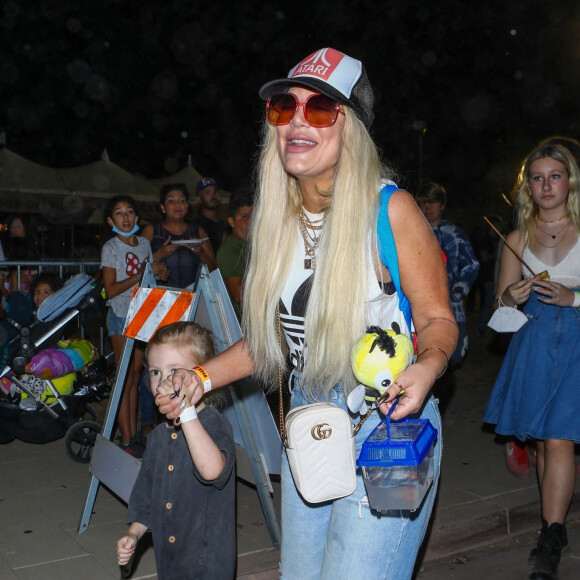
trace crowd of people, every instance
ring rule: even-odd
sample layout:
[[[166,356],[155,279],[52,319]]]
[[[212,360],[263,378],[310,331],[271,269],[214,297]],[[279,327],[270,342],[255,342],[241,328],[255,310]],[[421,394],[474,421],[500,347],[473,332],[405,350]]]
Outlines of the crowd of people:
[[[468,235],[463,227],[442,217],[448,206],[446,186],[429,181],[413,195],[398,187],[396,173],[381,158],[369,132],[374,118],[372,88],[361,61],[327,47],[303,59],[287,75],[264,84],[259,94],[266,103],[255,188],[235,191],[229,198],[226,220],[220,214],[219,184],[208,176],[197,183],[198,215],[189,217],[190,194],[185,183],[164,185],[159,196],[161,219],[140,229],[137,204],[129,195],[111,198],[104,213],[114,236],[101,249],[102,276],[108,299],[107,326],[115,359],[118,363],[131,293],[148,262],[160,284],[176,288],[192,288],[200,265],[220,269],[245,337],[216,357],[210,332],[191,322],[163,326],[148,344],[134,349],[117,416],[121,447],[136,457],[144,456],[142,468],[129,503],[128,532],[117,542],[118,564],[127,564],[144,532],[152,530],[159,577],[232,578],[235,571],[234,458],[231,428],[216,409],[221,387],[251,375],[264,384],[275,385],[281,368],[287,373],[291,409],[326,400],[343,409],[355,426],[362,418],[348,403],[357,383],[351,368],[351,347],[370,325],[399,331],[414,339],[416,357],[409,366],[369,403],[377,408],[356,435],[356,451],[389,411],[394,421],[410,416],[428,419],[436,430],[432,487],[417,512],[379,514],[369,505],[362,475],[358,472],[355,492],[317,505],[305,501],[296,487],[284,452],[282,456],[282,512],[281,577],[289,579],[353,578],[355,564],[357,577],[410,579],[431,516],[439,480],[443,432],[433,385],[447,368],[459,369],[468,352],[467,308],[477,289],[481,311],[476,330],[483,333],[494,310],[508,316],[523,312],[524,322],[513,335],[482,419],[519,446],[534,446],[541,503],[541,529],[531,555],[531,579],[556,578],[561,552],[568,544],[565,522],[575,483],[574,445],[580,442],[580,426],[576,417],[580,399],[574,383],[580,360],[577,337],[580,302],[580,171],[573,155],[562,143],[541,143],[524,160],[514,188],[514,227],[502,245],[497,235]],[[36,306],[59,287],[59,281],[27,270],[5,273],[0,288],[4,297],[15,291],[30,292]],[[386,207],[396,262],[385,260],[377,219],[383,187],[393,190]],[[27,259],[28,243],[22,217],[9,220],[10,245],[3,252],[7,259]],[[498,233],[506,233],[501,218],[495,217]],[[413,323],[402,314],[409,303]]]

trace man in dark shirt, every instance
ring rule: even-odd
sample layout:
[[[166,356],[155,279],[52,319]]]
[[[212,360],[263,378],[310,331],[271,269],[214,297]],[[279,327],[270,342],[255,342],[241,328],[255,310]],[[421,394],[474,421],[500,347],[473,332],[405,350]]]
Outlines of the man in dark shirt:
[[[198,217],[194,220],[198,224],[207,232],[215,255],[226,234],[226,227],[219,219],[219,207],[220,203],[219,194],[220,189],[216,181],[212,178],[208,177],[204,177],[198,183],[196,187],[196,193],[199,199]]]

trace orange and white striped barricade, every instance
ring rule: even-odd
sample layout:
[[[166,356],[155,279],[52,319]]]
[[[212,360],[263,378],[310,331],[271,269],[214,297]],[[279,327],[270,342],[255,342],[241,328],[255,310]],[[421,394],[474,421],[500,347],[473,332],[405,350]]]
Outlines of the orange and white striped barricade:
[[[135,287],[133,293],[128,312],[123,333],[127,337],[148,342],[159,328],[175,322],[192,320],[192,312],[195,296],[193,292],[183,291],[176,289]]]
[[[157,287],[151,266],[147,263],[139,286],[134,289],[124,329],[125,341],[117,369],[117,376],[110,396],[109,405],[101,432],[97,437],[90,464],[91,481],[77,533],[82,534],[88,527],[100,481],[127,503],[140,466],[140,461],[126,453],[110,441],[119,404],[135,340],[148,342],[159,327],[178,321],[193,321],[211,330],[214,335],[216,352],[220,353],[242,337],[241,330],[219,269],[210,273],[204,263],[200,266],[195,284],[186,290]],[[271,495],[274,491],[268,474],[279,474],[282,445],[276,424],[270,411],[263,390],[252,381],[242,380],[231,390],[232,403],[222,411],[232,425],[236,447],[236,476],[256,485],[273,545],[279,548],[280,530]]]

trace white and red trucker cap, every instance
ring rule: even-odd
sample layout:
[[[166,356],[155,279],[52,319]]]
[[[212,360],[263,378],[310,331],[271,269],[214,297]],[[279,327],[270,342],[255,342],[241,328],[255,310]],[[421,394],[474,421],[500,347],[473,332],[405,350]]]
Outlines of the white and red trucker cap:
[[[373,107],[373,93],[364,68],[361,62],[332,48],[323,48],[309,55],[289,71],[287,78],[279,79],[264,84],[259,91],[260,97],[265,100],[274,93],[286,90],[289,86],[303,86],[319,92],[353,109],[354,113],[363,123],[368,130],[374,118]]]

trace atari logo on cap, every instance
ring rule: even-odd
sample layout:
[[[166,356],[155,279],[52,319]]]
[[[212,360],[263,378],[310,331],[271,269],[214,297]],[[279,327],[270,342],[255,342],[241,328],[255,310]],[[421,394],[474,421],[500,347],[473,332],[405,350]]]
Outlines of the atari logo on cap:
[[[128,337],[146,342],[153,336],[157,329],[174,322],[190,320],[192,306],[195,294],[191,292],[169,289],[135,287],[133,293],[126,319],[125,328],[123,334]]]
[[[319,50],[306,58],[297,65],[294,70],[289,76],[292,78],[303,75],[314,76],[327,80],[331,74],[336,68],[345,55],[331,48],[325,48]]]
[[[332,48],[323,48],[310,55],[300,62],[295,68],[291,70],[288,76],[289,79],[312,78],[323,82],[338,91],[348,99],[350,99],[352,90],[361,75],[362,69],[362,64],[358,61]]]

